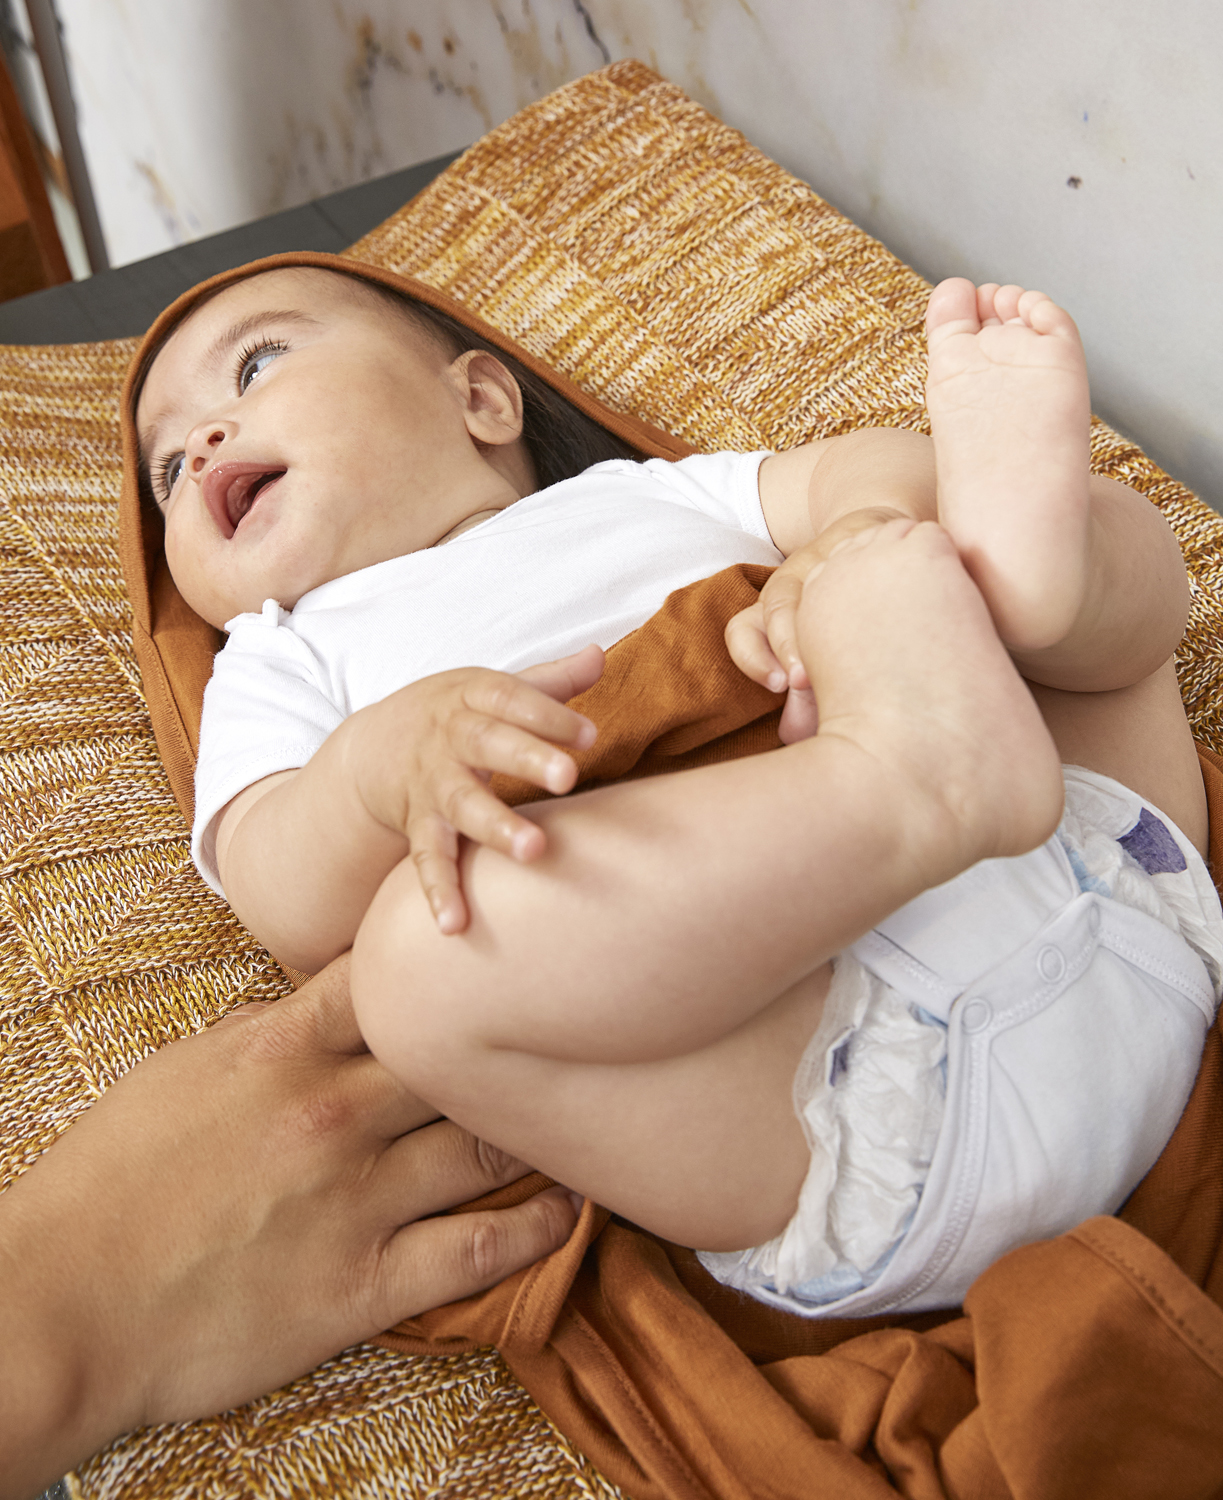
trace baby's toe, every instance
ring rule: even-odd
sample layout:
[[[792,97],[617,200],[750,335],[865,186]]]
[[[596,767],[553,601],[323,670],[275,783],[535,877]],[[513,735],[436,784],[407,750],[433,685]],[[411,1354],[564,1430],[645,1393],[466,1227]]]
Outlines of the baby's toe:
[[[1029,292],[1024,294],[1019,306],[1019,314],[1028,325],[1042,335],[1060,335],[1078,340],[1078,332],[1074,321],[1068,313],[1043,292]]]
[[[994,298],[995,313],[1001,322],[1006,323],[1020,316],[1019,308],[1021,300],[1025,293],[1025,288],[1014,284],[1008,284],[998,288]]]
[[[979,326],[977,303],[977,290],[973,283],[965,278],[949,278],[940,283],[931,294],[927,307],[926,322],[928,331],[932,332],[950,325],[968,325],[969,331],[975,331]]]

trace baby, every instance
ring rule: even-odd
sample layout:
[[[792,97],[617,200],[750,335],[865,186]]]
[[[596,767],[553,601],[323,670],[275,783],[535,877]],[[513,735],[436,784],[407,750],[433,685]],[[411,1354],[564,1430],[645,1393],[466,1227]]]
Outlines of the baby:
[[[1205,797],[1171,662],[1188,606],[1181,554],[1157,510],[1120,484],[1089,478],[1087,377],[1074,323],[1041,293],[946,281],[929,303],[931,443],[900,431],[863,432],[774,455],[713,454],[670,464],[616,459],[562,478],[524,438],[523,383],[500,356],[461,343],[353,270],[277,270],[225,287],[176,326],[150,363],[135,411],[150,491],[165,516],[167,561],[187,603],[230,634],[204,701],[194,846],[201,871],[282,961],[312,971],[352,945],[353,1002],[370,1050],[440,1111],[666,1238],[700,1246],[713,1274],[779,1306],[826,1315],[952,1305],[997,1253],[1117,1207],[1159,1154],[1187,1098],[1219,989],[1223,920],[1205,865]],[[494,770],[564,793],[595,728],[563,704],[596,680],[604,647],[641,625],[672,590],[734,563],[781,561],[756,606],[730,621],[726,643],[745,674],[789,696],[780,751],[510,811],[484,785]]]

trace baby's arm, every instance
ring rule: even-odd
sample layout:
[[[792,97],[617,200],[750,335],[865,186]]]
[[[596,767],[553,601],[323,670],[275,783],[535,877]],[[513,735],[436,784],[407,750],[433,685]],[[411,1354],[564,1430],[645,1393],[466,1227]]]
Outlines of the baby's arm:
[[[473,667],[424,678],[343,721],[303,768],[270,776],[243,791],[223,812],[215,849],[222,887],[234,911],[280,960],[299,970],[313,973],[350,946],[370,901],[389,871],[410,853],[440,928],[448,933],[461,930],[467,921],[456,865],[460,834],[524,862],[535,858],[544,850],[543,830],[503,805],[484,784],[493,770],[516,776],[558,794],[573,787],[576,764],[557,744],[585,748],[594,740],[594,726],[563,702],[593,684],[602,670],[602,653],[595,647],[515,676]]]

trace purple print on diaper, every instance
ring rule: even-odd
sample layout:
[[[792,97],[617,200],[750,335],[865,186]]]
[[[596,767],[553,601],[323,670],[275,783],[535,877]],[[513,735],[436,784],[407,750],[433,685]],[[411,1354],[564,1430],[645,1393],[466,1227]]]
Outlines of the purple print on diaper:
[[[1117,841],[1136,862],[1150,875],[1182,872],[1188,867],[1180,848],[1164,823],[1144,807],[1136,824],[1129,832],[1119,837]]]

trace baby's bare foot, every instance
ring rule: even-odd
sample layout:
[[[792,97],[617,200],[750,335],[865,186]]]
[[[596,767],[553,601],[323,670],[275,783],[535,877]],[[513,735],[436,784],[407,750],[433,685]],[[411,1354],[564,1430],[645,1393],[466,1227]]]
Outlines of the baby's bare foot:
[[[980,859],[1023,853],[1049,838],[1060,816],[1064,786],[1057,751],[1034,701],[997,634],[979,590],[968,575],[947,532],[936,524],[897,520],[855,537],[810,579],[799,610],[799,639],[819,707],[819,738],[834,734],[853,743],[877,764],[881,815],[894,816],[911,836],[905,846],[922,873],[922,888],[943,882]]]
[[[937,464],[939,521],[951,533],[966,567],[987,601],[1000,637],[1013,652],[1042,651],[1065,638],[1081,608],[1087,584],[1089,500],[1089,398],[1086,368],[1078,332],[1070,316],[1042,293],[952,279],[939,284],[931,296],[927,316],[929,367],[927,394]]]

